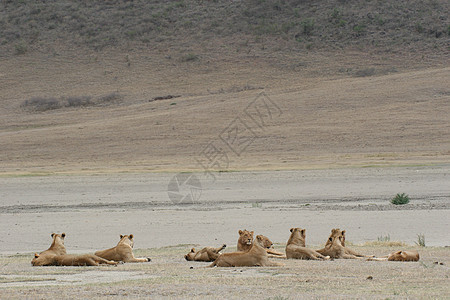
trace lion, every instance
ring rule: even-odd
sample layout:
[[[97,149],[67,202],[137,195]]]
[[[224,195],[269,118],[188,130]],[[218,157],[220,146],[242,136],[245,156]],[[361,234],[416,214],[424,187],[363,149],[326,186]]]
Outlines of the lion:
[[[306,229],[296,228],[291,228],[290,230],[291,234],[287,243],[286,248],[286,257],[289,259],[297,259],[318,260],[327,260],[331,258],[329,256],[325,256],[311,249],[305,247]]]
[[[326,243],[324,248],[316,251],[321,254],[325,256],[329,256],[334,259],[341,259],[339,258],[348,259],[361,259],[361,257],[356,256],[347,252],[345,247],[342,244],[343,240],[345,242],[345,238],[342,234],[342,231],[339,229],[332,229],[331,234]]]
[[[237,245],[237,251],[249,251],[252,246],[253,241],[253,237],[254,231],[247,231],[245,228],[244,230],[240,230],[238,231],[239,235],[239,237]]]
[[[397,261],[408,262],[412,261],[416,262],[420,260],[419,253],[416,251],[404,251],[400,250],[389,254],[389,255],[383,257],[375,258],[374,257],[366,259],[369,261]]]
[[[224,243],[221,247],[216,248],[210,247],[206,247],[200,250],[201,251],[196,251],[193,247],[189,253],[185,255],[185,259],[188,261],[195,261],[212,262],[216,260],[220,255],[220,251],[221,251],[227,247]]]
[[[342,236],[341,243],[343,247],[344,247],[347,254],[353,255],[357,257],[361,257],[368,258],[374,257],[374,255],[367,255],[361,254],[353,250],[346,247],[345,245],[345,241],[346,237],[345,236],[346,230],[342,230],[342,232],[339,228],[335,228],[337,229],[334,229],[339,236],[339,231],[341,236]],[[328,244],[328,241],[327,242]]]
[[[36,253],[33,262],[33,266],[97,266],[101,264],[117,265],[119,262],[109,261],[93,254],[75,255],[70,255],[66,254],[60,255],[46,255],[43,260],[40,255]]]
[[[282,266],[283,264],[278,263],[269,261],[268,255],[266,251],[263,247],[264,238],[260,235],[257,235],[255,240],[253,243],[251,248],[247,251],[239,251],[231,253],[225,253],[220,255],[209,267],[240,267],[249,266],[247,267],[256,266]]]
[[[253,241],[253,236],[254,232],[252,231],[248,231],[245,229],[243,230],[239,230],[239,237],[237,245],[237,250],[240,251],[247,251],[252,247]],[[273,249],[273,245],[272,241],[268,238],[264,236],[262,236],[263,240],[263,248],[265,248],[270,257],[274,257],[283,258],[284,254],[277,251]]]
[[[149,258],[135,258],[132,251],[134,244],[133,238],[133,234],[129,235],[120,235],[120,239],[118,243],[115,247],[108,249],[95,252],[95,256],[96,255],[107,260],[116,261],[122,261],[126,263],[133,262],[149,262],[152,260]]]
[[[38,266],[45,265],[49,262],[51,262],[54,256],[61,255],[65,255],[66,253],[66,249],[64,243],[64,239],[66,235],[65,233],[59,234],[51,233],[52,240],[53,238],[52,243],[48,249],[44,251],[39,254],[35,253],[35,255],[31,263],[34,266]]]

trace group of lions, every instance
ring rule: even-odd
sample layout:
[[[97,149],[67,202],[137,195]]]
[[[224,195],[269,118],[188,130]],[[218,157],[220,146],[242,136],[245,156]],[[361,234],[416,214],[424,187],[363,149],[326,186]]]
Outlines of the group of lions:
[[[134,243],[132,234],[128,235],[120,235],[120,240],[116,246],[112,248],[95,252],[95,254],[71,255],[67,254],[64,243],[65,233],[59,234],[52,233],[51,236],[53,239],[51,246],[46,250],[38,254],[36,252],[31,264],[34,266],[97,266],[100,264],[116,265],[120,262],[147,262],[152,260],[149,258],[135,258],[132,250]]]
[[[273,243],[266,237],[258,234],[254,240],[253,237],[254,231],[239,230],[239,237],[236,252],[222,254],[219,252],[227,246],[225,245],[218,248],[207,247],[197,252],[193,247],[189,253],[185,255],[185,259],[189,261],[198,261],[213,262],[210,266],[227,267],[256,266],[281,266],[282,264],[268,260],[270,258],[281,258],[294,259],[317,260],[342,259],[363,259],[375,261],[380,261],[384,260],[393,261],[419,261],[419,254],[415,251],[397,251],[382,257],[376,257],[372,255],[366,255],[358,253],[350,249],[345,246],[345,230],[341,230],[337,228],[332,229],[330,236],[327,240],[324,248],[315,250],[306,247],[306,230],[301,228],[290,228],[291,233],[285,249],[285,255],[273,249]]]
[[[236,252],[226,253],[219,253],[226,248],[225,244],[218,248],[206,247],[197,252],[194,247],[184,258],[189,261],[195,261],[212,262],[211,267],[276,266],[282,266],[283,264],[269,260],[269,258],[301,259],[310,260],[351,259],[363,259],[375,261],[419,261],[419,255],[417,251],[397,251],[382,257],[360,254],[350,249],[345,246],[345,230],[333,229],[323,249],[314,250],[306,247],[306,230],[301,228],[290,228],[291,233],[285,249],[286,255],[273,249],[273,244],[270,239],[262,235],[258,235],[254,238],[254,231],[239,230],[239,237]],[[32,266],[97,266],[101,264],[116,265],[120,262],[150,262],[151,258],[135,258],[132,250],[134,243],[132,234],[128,235],[120,235],[120,240],[116,246],[112,248],[95,252],[95,254],[73,255],[67,254],[64,244],[65,233],[59,234],[51,233],[53,240],[50,248],[34,256]]]

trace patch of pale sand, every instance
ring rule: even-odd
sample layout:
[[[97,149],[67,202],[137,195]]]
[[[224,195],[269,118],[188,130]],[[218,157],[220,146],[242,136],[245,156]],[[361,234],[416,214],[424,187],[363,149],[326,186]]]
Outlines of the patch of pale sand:
[[[13,287],[32,287],[43,286],[66,285],[80,285],[87,284],[110,283],[119,281],[132,280],[154,277],[154,276],[146,274],[142,272],[122,271],[103,271],[99,269],[86,271],[72,274],[42,275],[1,275],[0,288]]]

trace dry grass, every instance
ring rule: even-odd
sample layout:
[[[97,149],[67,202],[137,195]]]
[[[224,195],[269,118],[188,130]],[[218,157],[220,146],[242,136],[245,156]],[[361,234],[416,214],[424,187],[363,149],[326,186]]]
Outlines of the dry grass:
[[[251,292],[252,296],[265,299],[278,297],[297,298],[299,294],[306,298],[324,297],[343,298],[353,297],[360,298],[374,297],[379,298],[403,297],[414,298],[445,298],[448,293],[445,283],[448,279],[448,263],[450,263],[450,251],[446,248],[420,248],[421,261],[417,263],[377,262],[369,262],[361,260],[314,261],[284,260],[285,266],[276,268],[202,268],[209,263],[186,262],[182,257],[192,245],[181,245],[165,248],[136,250],[136,255],[151,256],[154,262],[141,264],[126,264],[115,267],[31,267],[29,263],[31,255],[21,256],[0,257],[3,276],[10,278],[12,274],[19,275],[17,279],[0,279],[0,298],[13,298],[33,295],[34,298],[47,298],[57,295],[64,298],[81,297],[109,298],[114,296],[125,297],[222,298],[239,298]],[[359,246],[354,249],[364,253],[382,255],[397,249],[385,246]],[[88,271],[95,272],[100,279],[103,275],[111,281],[93,283]],[[65,275],[65,279],[70,280],[71,276],[79,278],[80,282],[73,283],[59,281]],[[18,287],[5,288],[7,280],[12,283],[22,281]],[[46,286],[37,286],[46,278],[50,278]],[[437,260],[445,265],[435,264]],[[143,277],[132,279],[138,275]]]

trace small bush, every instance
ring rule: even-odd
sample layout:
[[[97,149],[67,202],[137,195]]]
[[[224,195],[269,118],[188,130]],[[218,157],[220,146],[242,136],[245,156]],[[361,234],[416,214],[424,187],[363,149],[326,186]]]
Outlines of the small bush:
[[[71,107],[79,107],[92,105],[91,97],[87,96],[83,96],[79,97],[71,97],[67,98],[67,102],[66,106]]]
[[[397,194],[391,201],[392,204],[397,205],[401,205],[408,204],[410,200],[409,196],[407,194],[403,193],[401,194]]]
[[[418,238],[417,242],[414,242],[418,245],[422,247],[425,247],[426,246],[425,241],[425,235],[423,234],[418,234],[417,237]]]
[[[390,240],[390,236],[389,234],[385,236],[382,235],[377,238],[378,241],[381,242],[389,242]]]
[[[21,42],[15,45],[15,54],[17,55],[21,55],[25,54],[28,50],[28,48],[26,44],[24,43],[26,42]]]
[[[307,19],[301,23],[303,33],[308,36],[312,35],[312,33],[314,29],[314,20],[312,19]]]
[[[182,62],[186,62],[195,61],[199,59],[199,56],[195,54],[191,53],[188,54],[183,56],[181,59]]]
[[[123,95],[117,92],[113,92],[109,94],[103,96],[98,99],[98,103],[112,103],[117,102],[123,99]]]
[[[33,97],[33,98],[23,101],[21,105],[22,108],[36,111],[45,111],[50,110],[57,109],[61,107],[61,103],[55,98],[51,98]]]
[[[364,68],[366,69],[359,70],[355,72],[354,76],[359,77],[366,77],[375,75],[376,71],[375,68]]]

